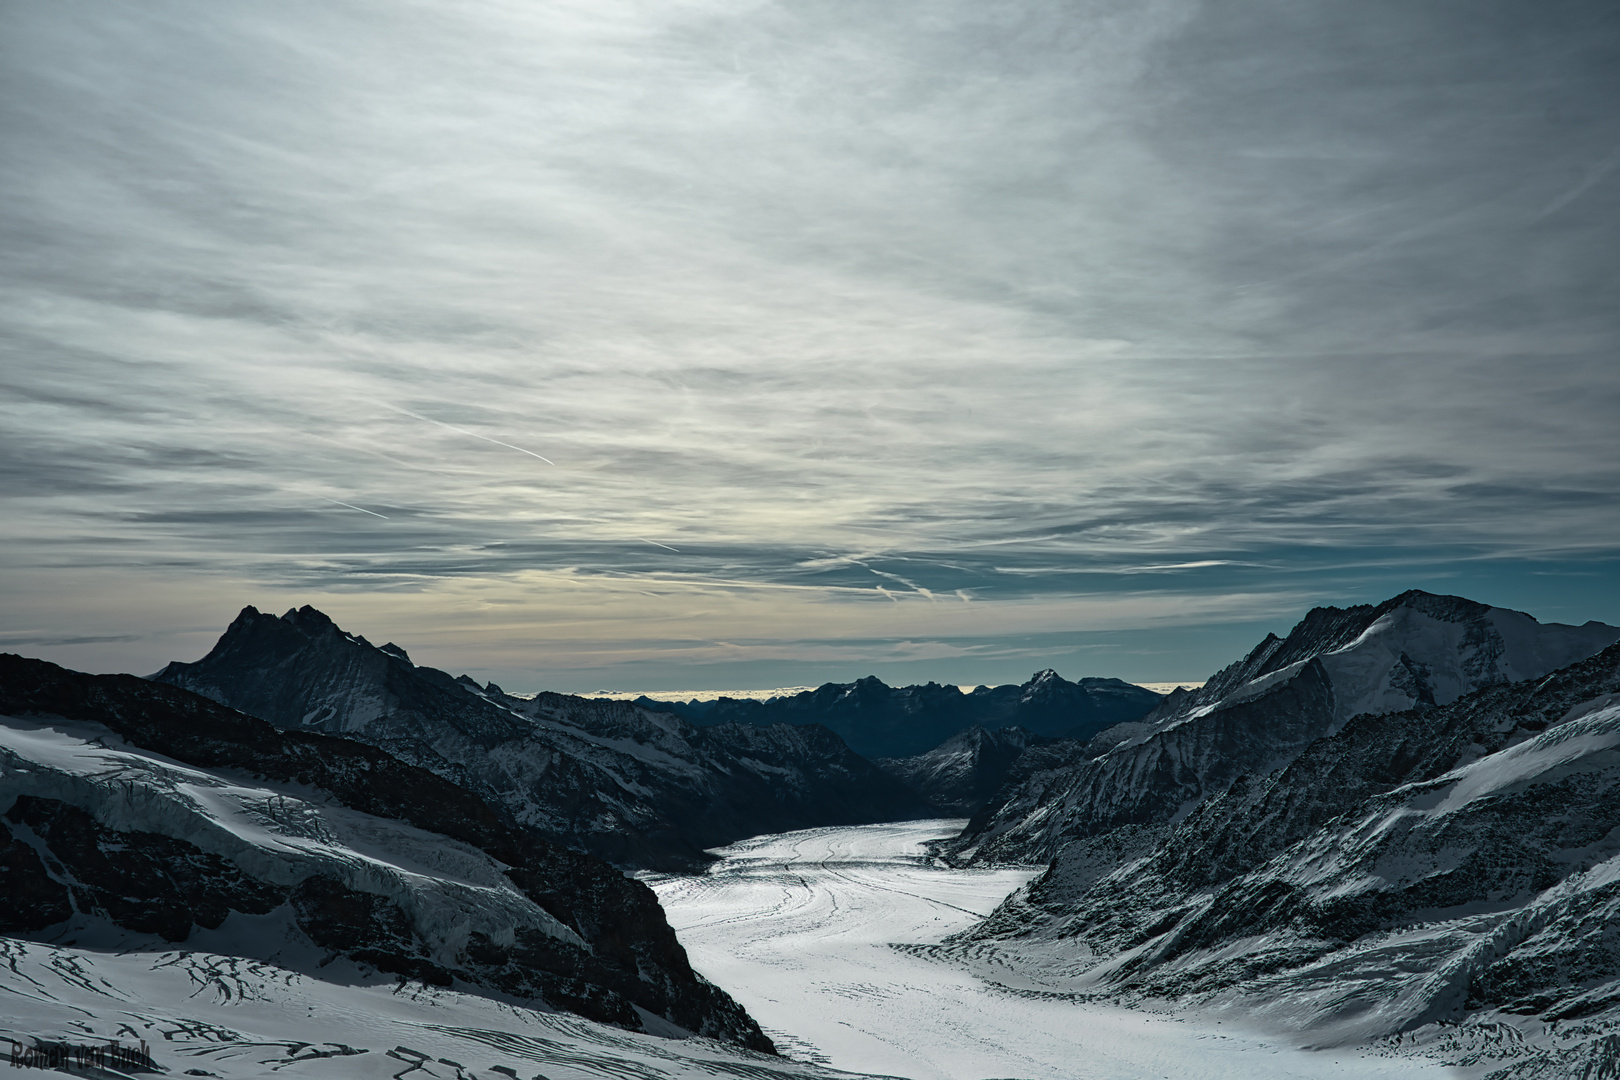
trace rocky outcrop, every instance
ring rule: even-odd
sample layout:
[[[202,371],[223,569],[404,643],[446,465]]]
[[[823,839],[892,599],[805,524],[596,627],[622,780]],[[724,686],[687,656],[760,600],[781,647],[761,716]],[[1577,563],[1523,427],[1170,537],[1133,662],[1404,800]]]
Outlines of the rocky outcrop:
[[[1022,755],[1032,747],[1050,745],[1054,740],[1014,727],[991,731],[975,726],[953,736],[926,753],[910,757],[878,759],[877,765],[921,795],[944,817],[968,817],[979,811],[1006,781]]]
[[[675,713],[695,723],[823,724],[860,753],[872,757],[898,758],[922,754],[961,731],[977,726],[993,731],[1016,726],[1043,737],[1085,740],[1114,725],[1139,719],[1160,703],[1161,695],[1118,679],[1089,677],[1070,683],[1048,668],[1021,685],[981,686],[965,694],[956,686],[933,683],[894,688],[871,676],[848,684],[829,683],[809,692],[763,701],[722,698],[712,701],[668,702],[638,699],[644,707]]]
[[[1540,677],[1620,639],[1620,629],[1592,622],[1580,627],[1538,623],[1530,616],[1457,598],[1410,591],[1376,606],[1313,609],[1285,639],[1270,635],[1245,658],[1216,674],[1202,689],[1174,693],[1143,720],[1106,729],[1081,753],[1022,770],[1021,782],[1007,785],[946,851],[954,860],[1047,862],[1070,844],[1102,836],[1115,828],[1155,826],[1171,822],[1245,774],[1270,772],[1357,715],[1441,706],[1477,689]]]
[[[369,745],[320,733],[284,730],[181,689],[128,676],[88,676],[34,660],[0,654],[0,800],[5,816],[0,842],[0,926],[6,934],[41,935],[106,924],[160,942],[181,942],[236,917],[284,916],[291,939],[250,932],[229,937],[236,947],[284,951],[297,945],[403,978],[515,996],[634,1029],[644,1028],[643,1013],[691,1032],[765,1050],[771,1045],[736,1002],[695,974],[651,890],[605,863],[543,839],[463,788]]]
[[[698,728],[674,716],[623,703],[544,693],[527,700],[411,662],[405,650],[392,643],[379,647],[340,629],[322,613],[306,606],[277,617],[248,607],[238,616],[208,655],[194,663],[171,663],[153,679],[188,689],[289,730],[321,731],[363,741],[460,784],[508,812],[514,821],[625,867],[689,871],[710,861],[704,850],[765,832],[907,819],[930,814],[926,803],[825,730],[785,726]]]
[[[186,940],[194,925],[212,929],[219,927],[232,910],[255,915],[269,912],[285,898],[279,889],[244,874],[233,862],[182,840],[154,832],[123,832],[104,828],[87,812],[58,800],[20,795],[4,814],[14,847],[21,846],[35,857],[21,878],[22,895],[9,893],[0,914],[0,925],[19,930],[37,930],[66,918],[71,910],[101,917],[123,928],[175,942]],[[51,922],[40,922],[38,909],[25,898],[30,891],[51,894]],[[44,873],[45,865],[21,837],[34,839],[60,869],[56,874]]]

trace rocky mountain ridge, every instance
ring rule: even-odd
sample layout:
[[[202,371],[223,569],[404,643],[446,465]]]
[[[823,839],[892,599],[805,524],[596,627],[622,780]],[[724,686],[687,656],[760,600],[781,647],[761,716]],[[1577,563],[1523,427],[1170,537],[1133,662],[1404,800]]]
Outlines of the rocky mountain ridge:
[[[736,723],[759,724],[822,724],[839,735],[859,753],[872,757],[899,758],[926,753],[957,733],[976,726],[993,731],[1016,726],[1045,738],[1087,739],[1116,724],[1137,720],[1161,703],[1161,695],[1119,679],[1086,677],[1072,683],[1046,668],[1021,685],[980,686],[965,694],[958,686],[931,683],[892,688],[873,675],[850,683],[828,683],[808,692],[763,701],[723,698],[710,701],[668,702],[638,699],[646,708],[675,713],[697,724]]]
[[[1273,772],[1245,775],[1173,824],[1131,827],[1079,840],[1062,850],[1041,877],[945,950],[1018,985],[1108,1000],[1166,999],[1260,1017],[1328,1045],[1403,1035],[1477,1046],[1470,1052],[1506,1062],[1495,1076],[1575,1076],[1606,1061],[1620,1024],[1620,647],[1615,646],[1539,679],[1489,685],[1440,706],[1359,715]],[[1501,1030],[1542,1033],[1567,1025],[1575,1045],[1541,1046]]]
[[[877,759],[875,764],[927,799],[940,815],[950,817],[968,817],[978,812],[1003,785],[1019,760],[1032,748],[1046,746],[1059,741],[1014,727],[991,730],[974,726],[951,737],[930,751],[909,757]]]
[[[187,691],[129,676],[92,676],[4,653],[0,666],[0,934],[10,938],[107,940],[109,947],[162,949],[208,930],[244,955],[318,973],[341,957],[327,978],[383,976],[473,991],[561,1009],[633,1030],[681,1030],[768,1052],[772,1046],[740,1006],[693,972],[652,891],[601,861],[542,839],[449,781],[364,744],[319,733],[282,730]]]
[[[1620,629],[1593,622],[1579,627],[1538,623],[1528,615],[1457,598],[1411,591],[1374,606],[1314,609],[1283,639],[1270,634],[1247,657],[1216,674],[1199,690],[1174,692],[1142,720],[1105,729],[1084,748],[1019,764],[1015,777],[943,852],[958,861],[1047,862],[1070,844],[1116,831],[1168,824],[1245,774],[1277,769],[1317,739],[1336,732],[1354,715],[1444,705],[1475,689],[1542,676],[1620,639]]]
[[[171,663],[153,679],[180,686],[289,730],[321,731],[361,740],[452,780],[507,811],[515,822],[625,867],[686,871],[709,861],[703,850],[764,832],[920,817],[932,812],[921,798],[848,748],[836,735],[818,726],[691,725],[677,717],[625,703],[543,693],[527,700],[411,662],[405,650],[391,642],[380,647],[342,630],[324,614],[307,606],[278,617],[247,607],[207,655],[195,663]]]

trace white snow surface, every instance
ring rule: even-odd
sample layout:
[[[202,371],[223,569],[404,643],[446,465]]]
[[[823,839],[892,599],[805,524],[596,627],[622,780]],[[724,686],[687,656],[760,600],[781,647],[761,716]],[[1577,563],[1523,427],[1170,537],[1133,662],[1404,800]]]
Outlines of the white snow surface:
[[[1585,769],[1614,768],[1620,763],[1614,751],[1620,747],[1620,704],[1609,703],[1579,714],[1532,739],[1454,770],[1435,783],[1456,782],[1433,812],[1437,813],[1453,812],[1475,800],[1548,778],[1561,769],[1577,767]]]
[[[1378,618],[1354,643],[1320,656],[1334,687],[1336,716],[1342,721],[1360,713],[1398,711],[1413,706],[1411,691],[1391,680],[1402,653],[1428,669],[1428,680],[1436,705],[1444,705],[1488,682],[1535,678],[1583,659],[1612,643],[1616,635],[1611,627],[1542,624],[1524,613],[1492,607],[1486,617],[1497,640],[1472,641],[1467,623],[1442,620],[1408,607],[1400,607]]]
[[[1294,1049],[1224,1013],[1222,1021],[1077,1003],[1062,995],[1014,991],[959,968],[911,954],[903,946],[932,944],[977,922],[1038,871],[1032,868],[951,869],[926,855],[925,843],[958,832],[960,820],[811,830],[760,837],[719,850],[722,859],[699,877],[648,876],[696,969],[734,995],[787,1054],[843,1069],[927,1080],[981,1080],[990,1076],[1035,1080],[1133,1080],[1169,1077],[1245,1080],[1319,1077],[1416,1078],[1454,1075],[1427,1059]]]
[[[256,879],[292,886],[319,872],[352,889],[389,898],[406,911],[425,941],[439,943],[445,962],[477,931],[496,941],[511,941],[516,928],[533,928],[584,947],[578,935],[518,891],[493,858],[469,845],[395,821],[348,809],[311,788],[195,768],[128,744],[102,725],[68,720],[0,717],[0,807],[8,807],[21,795],[55,799],[81,809],[111,829],[157,833],[185,841],[229,860]]]
[[[278,964],[198,949],[135,949],[110,941],[99,948],[57,946],[0,937],[0,1042],[64,1041],[75,1045],[147,1042],[155,1063],[170,1075],[196,1074],[238,1080],[261,1078],[328,1080],[499,1080],[510,1077],[564,1080],[831,1080],[839,1076],[829,1070],[724,1046],[706,1039],[667,1040],[470,994],[364,976],[341,959],[321,970],[321,978]],[[197,943],[215,939],[228,950],[230,936],[251,934],[259,945],[278,929],[271,918],[233,915],[219,931],[197,935]],[[110,1078],[124,1073],[78,1073]]]

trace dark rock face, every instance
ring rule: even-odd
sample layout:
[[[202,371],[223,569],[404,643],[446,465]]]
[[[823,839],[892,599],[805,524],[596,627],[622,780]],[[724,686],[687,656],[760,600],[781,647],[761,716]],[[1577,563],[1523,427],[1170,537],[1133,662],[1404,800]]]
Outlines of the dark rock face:
[[[923,796],[941,815],[960,817],[976,814],[1006,781],[1019,759],[1032,747],[1049,745],[1054,740],[1014,727],[991,731],[975,726],[953,736],[926,753],[912,757],[879,759],[876,764]]]
[[[1122,830],[1064,848],[1025,896],[1013,898],[967,939],[1023,943],[1034,964],[1047,942],[1079,939],[1091,950],[1090,971],[1076,982],[1085,993],[1236,1000],[1337,1037],[1380,1035],[1489,1009],[1559,1021],[1584,1017],[1620,1007],[1620,644],[1538,680],[1488,686],[1440,706],[1357,716],[1336,733],[1314,741],[1281,769],[1240,777],[1175,824],[1150,827],[1131,850],[1098,872],[1095,847]]]
[[[439,986],[450,986],[454,982],[450,972],[432,961],[431,955],[399,905],[388,898],[350,888],[328,876],[314,875],[297,884],[285,897],[294,910],[299,928],[317,945],[332,952],[375,966],[378,970]],[[545,997],[540,992],[526,996]]]
[[[181,840],[146,832],[123,833],[103,828],[87,812],[55,800],[21,796],[4,815],[14,834],[26,830],[66,869],[73,908],[82,913],[102,917],[123,928],[176,942],[186,940],[195,925],[211,929],[219,927],[232,910],[253,914],[267,913],[282,901],[280,891],[248,877],[229,861]]]
[[[13,935],[38,931],[67,920],[73,913],[68,888],[49,873],[34,846],[12,836],[7,828],[7,845],[0,849],[0,934]]]
[[[728,784],[711,788],[704,812],[716,831],[708,835],[732,839],[804,828],[801,822],[813,817],[822,825],[851,825],[927,816],[927,806],[867,759],[853,752],[839,737],[821,725],[759,727],[728,724],[695,729],[688,736],[689,745],[713,760],[747,761],[749,767],[733,771]],[[824,800],[811,805],[807,792],[826,793]],[[715,838],[707,846],[723,843]]]
[[[625,867],[688,871],[709,861],[703,850],[764,832],[916,818],[930,813],[923,801],[828,733],[792,727],[699,729],[678,719],[623,703],[544,693],[528,700],[412,663],[398,645],[379,647],[341,630],[323,614],[307,606],[278,618],[245,608],[205,659],[191,664],[173,663],[155,677],[289,729],[328,732],[363,741],[456,782],[509,813],[514,821]]]
[[[70,918],[101,919],[128,930],[182,942],[195,926],[218,927],[230,913],[259,914],[287,905],[301,931],[316,944],[386,972],[440,984],[458,980],[640,1029],[636,1006],[699,1034],[769,1051],[772,1046],[736,1002],[693,972],[651,889],[591,856],[568,850],[512,823],[509,816],[432,772],[401,762],[376,747],[313,732],[283,731],[185,690],[128,676],[93,676],[6,654],[0,656],[0,717],[42,717],[92,725],[103,745],[124,740],[125,772],[149,764],[155,780],[134,778],[108,783],[32,761],[4,778],[14,792],[31,784],[72,792],[82,805],[26,793],[11,799],[0,849],[0,923],[10,934],[40,931]],[[320,867],[345,863],[290,856],[282,847],[255,865],[279,868],[268,877],[201,845],[208,834],[256,849],[229,829],[199,830],[199,809],[165,780],[167,761],[212,771],[196,780],[226,791],[240,787],[242,774],[316,793],[341,809],[408,824],[428,835],[401,858],[419,866],[423,854],[466,844],[464,855],[507,883],[503,903],[534,913],[501,936],[439,937],[438,923],[407,914],[386,886],[338,882]],[[156,826],[115,830],[103,822],[137,810]],[[393,879],[395,894],[424,870]],[[301,841],[331,832],[299,826]],[[304,810],[319,819],[323,804],[304,802]],[[394,834],[367,826],[366,837]]]
[[[1321,733],[1332,705],[1326,678],[1320,667],[1306,667],[1297,677],[1253,699],[1234,703],[1232,707],[1183,721],[1170,730],[1098,753],[1096,743],[1020,763],[1018,783],[1008,782],[945,850],[954,858],[1032,862],[1048,861],[1070,843],[1123,827],[1167,822],[1182,805],[1220,790],[1239,775],[1303,748]]]
[[[764,702],[723,698],[716,701],[676,703],[638,699],[645,708],[674,712],[697,724],[824,724],[858,752],[871,757],[898,758],[922,754],[958,732],[977,725],[991,731],[1015,726],[1048,738],[1087,739],[1116,724],[1140,719],[1160,702],[1161,695],[1118,679],[1086,678],[1070,683],[1048,668],[1021,685],[981,686],[966,695],[956,687],[930,683],[892,689],[874,676],[848,684],[828,683],[812,691]]]
[[[1375,606],[1314,609],[1283,639],[1271,634],[1245,658],[1216,674],[1202,689],[1174,693],[1140,722],[1115,726],[1100,733],[1083,752],[1049,763],[1049,767],[1019,766],[1021,782],[1007,785],[945,851],[962,861],[1048,861],[1073,842],[1099,837],[1116,828],[1165,824],[1247,773],[1271,771],[1357,715],[1447,704],[1472,690],[1540,676],[1620,640],[1620,629],[1592,622],[1580,627],[1537,623],[1527,615],[1456,598],[1411,591]]]

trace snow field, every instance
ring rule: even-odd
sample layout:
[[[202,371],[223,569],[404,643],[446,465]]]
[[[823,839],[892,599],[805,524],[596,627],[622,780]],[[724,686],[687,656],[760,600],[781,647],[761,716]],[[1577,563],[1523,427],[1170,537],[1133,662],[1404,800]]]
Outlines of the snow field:
[[[564,1014],[543,1012],[479,996],[364,976],[344,960],[335,961],[315,978],[266,962],[207,951],[209,942],[225,947],[234,935],[253,935],[259,944],[284,930],[273,917],[232,917],[221,930],[197,936],[201,949],[159,951],[71,948],[0,938],[0,1041],[60,1040],[74,1045],[147,1042],[155,1063],[173,1075],[324,1080],[533,1080],[837,1080],[836,1075],[812,1065],[771,1058],[700,1039],[674,1040],[623,1031]]]
[[[959,832],[962,821],[929,821],[814,830],[760,837],[719,850],[722,859],[700,877],[649,877],[696,969],[734,995],[788,1054],[849,1071],[883,1073],[920,1080],[1160,1080],[1272,1080],[1314,1078],[1414,1078],[1450,1076],[1450,1072],[1423,1060],[1298,1050],[1226,1020],[1172,1017],[1071,1002],[1055,995],[1011,991],[981,980],[963,969],[921,958],[893,946],[932,944],[988,915],[1005,896],[1035,875],[1033,868],[950,869],[926,856],[924,844]]]

